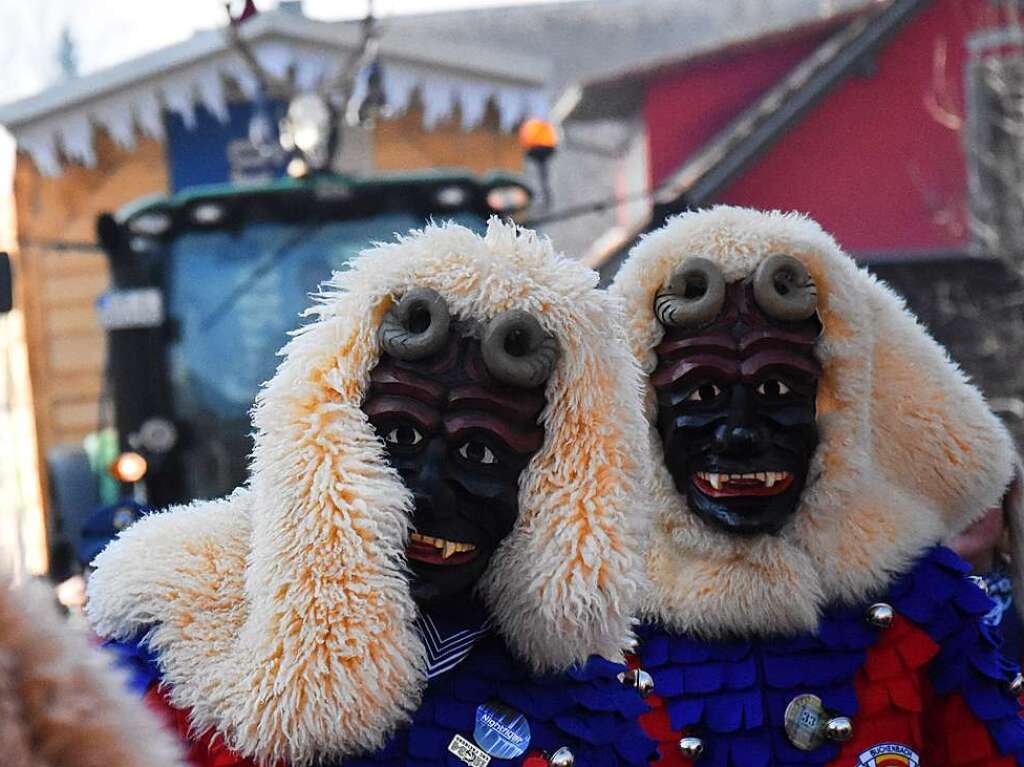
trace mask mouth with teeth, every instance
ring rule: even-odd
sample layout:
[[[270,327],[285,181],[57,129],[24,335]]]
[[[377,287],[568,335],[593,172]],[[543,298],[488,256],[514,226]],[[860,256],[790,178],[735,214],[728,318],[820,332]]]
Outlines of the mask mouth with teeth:
[[[727,285],[716,264],[701,258],[686,259],[655,299],[655,313],[666,332],[656,351],[658,363],[652,377],[658,404],[658,424],[667,466],[679,492],[687,496],[690,509],[702,519],[730,533],[754,535],[778,533],[798,506],[817,441],[815,401],[820,367],[812,351],[821,329],[817,316],[814,285],[802,263],[788,255],[769,256],[752,277]]]
[[[546,403],[544,385],[558,354],[553,338],[543,332],[535,318],[522,311],[508,312],[485,324],[450,319],[444,299],[434,291],[418,288],[407,293],[390,312],[378,332],[384,352],[372,374],[363,409],[385,447],[389,461],[413,495],[414,507],[406,554],[412,577],[411,592],[419,607],[433,613],[485,618],[474,591],[496,550],[512,529],[518,516],[518,482],[521,474],[544,441],[544,427],[537,422]]]

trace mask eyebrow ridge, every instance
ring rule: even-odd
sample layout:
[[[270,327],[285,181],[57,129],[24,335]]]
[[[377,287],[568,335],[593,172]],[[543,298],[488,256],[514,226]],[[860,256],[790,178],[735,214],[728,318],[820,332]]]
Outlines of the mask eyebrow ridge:
[[[655,349],[658,359],[667,361],[679,356],[684,353],[690,354],[704,352],[726,356],[734,355],[738,350],[738,343],[729,334],[722,332],[715,332],[702,335],[691,336],[680,338],[665,338]]]
[[[739,375],[738,359],[719,355],[705,354],[685,358],[660,368],[650,378],[655,388],[673,385],[695,373],[701,374],[718,380],[729,381],[737,379]]]
[[[503,442],[513,451],[522,454],[528,454],[540,448],[543,443],[544,431],[540,426],[525,430],[516,428],[514,424],[493,415],[473,414],[446,414],[443,420],[446,434],[450,437],[457,437],[470,430],[482,430],[490,433]]]
[[[754,379],[773,369],[781,369],[785,371],[791,371],[797,378],[813,380],[817,379],[821,373],[820,365],[815,361],[801,354],[777,349],[759,352],[744,359],[741,364],[741,375],[744,380]]]
[[[817,337],[804,333],[785,331],[773,328],[769,330],[758,330],[746,333],[740,340],[738,346],[739,350],[743,356],[749,356],[763,349],[773,349],[789,351],[805,354],[810,354],[817,341]]]
[[[505,417],[517,420],[526,419],[534,421],[543,409],[545,402],[543,394],[539,392],[506,389],[506,393],[498,392],[484,386],[470,384],[453,387],[449,393],[447,402],[449,409],[497,410]]]
[[[427,402],[438,407],[444,402],[445,387],[437,382],[419,375],[410,370],[381,365],[373,370],[370,377],[371,387],[371,393],[390,394],[408,397]]]
[[[402,416],[411,416],[424,430],[433,431],[441,425],[441,417],[437,409],[413,397],[401,396],[381,395],[383,396],[372,396],[365,401],[363,409],[369,418],[378,417],[387,415]]]

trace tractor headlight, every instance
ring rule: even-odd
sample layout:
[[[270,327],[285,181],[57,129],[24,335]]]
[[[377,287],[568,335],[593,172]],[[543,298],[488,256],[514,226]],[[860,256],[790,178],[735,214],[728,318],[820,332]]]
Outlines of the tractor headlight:
[[[526,209],[530,203],[531,199],[530,192],[523,186],[516,184],[506,184],[492,187],[487,193],[486,200],[488,205],[493,211],[505,215],[510,215]]]

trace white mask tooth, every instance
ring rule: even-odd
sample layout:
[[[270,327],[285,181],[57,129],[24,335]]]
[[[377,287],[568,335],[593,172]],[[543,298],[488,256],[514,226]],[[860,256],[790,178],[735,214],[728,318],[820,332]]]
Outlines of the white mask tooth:
[[[766,478],[765,483],[768,488],[773,487],[776,481],[776,472],[766,472]]]
[[[708,480],[712,486],[716,490],[720,490],[722,483],[722,475],[717,473],[710,473],[708,476]]]

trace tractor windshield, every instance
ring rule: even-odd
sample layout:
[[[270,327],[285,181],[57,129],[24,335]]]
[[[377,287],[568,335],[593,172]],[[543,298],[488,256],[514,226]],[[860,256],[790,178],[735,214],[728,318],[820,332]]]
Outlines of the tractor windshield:
[[[372,242],[392,240],[394,234],[424,225],[422,218],[411,212],[390,212],[366,218],[300,223],[262,220],[232,230],[213,229],[184,231],[172,241],[164,273],[167,312],[172,330],[168,351],[171,392],[177,422],[183,427],[184,490],[191,498],[209,498],[227,493],[246,479],[246,461],[251,449],[249,412],[260,385],[271,377],[279,361],[277,353],[287,340],[287,333],[302,324],[300,313],[311,304],[310,294],[335,270],[342,269],[351,257]],[[452,216],[454,220],[480,232],[485,224],[478,216],[465,213]]]

